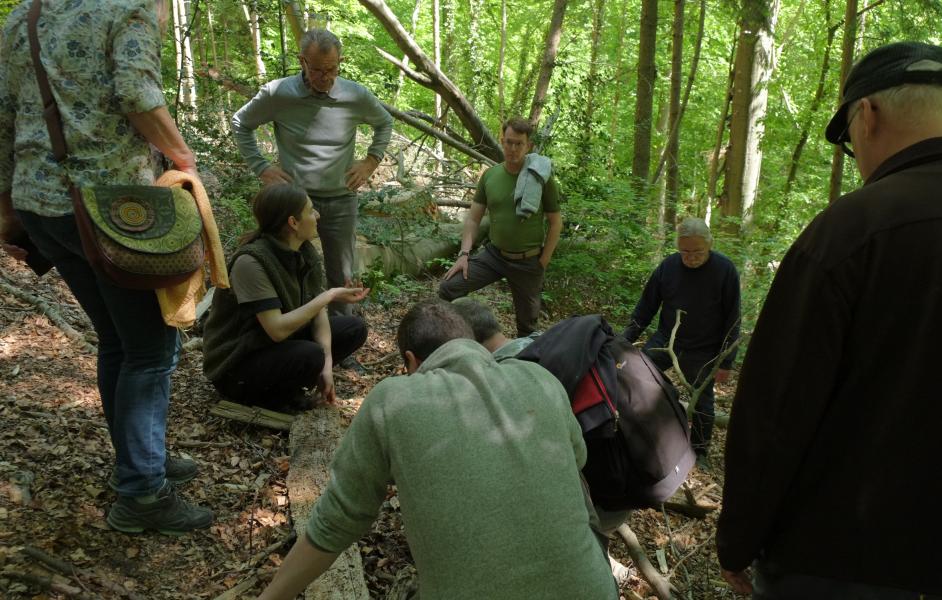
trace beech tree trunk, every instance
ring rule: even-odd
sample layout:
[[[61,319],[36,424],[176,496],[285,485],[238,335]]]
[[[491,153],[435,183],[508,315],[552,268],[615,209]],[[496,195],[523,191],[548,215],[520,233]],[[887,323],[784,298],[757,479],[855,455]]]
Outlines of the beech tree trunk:
[[[192,109],[196,108],[196,93],[193,69],[194,64],[189,26],[189,0],[173,0],[174,36],[177,51],[178,89],[180,101]]]
[[[624,54],[625,24],[625,15],[627,11],[627,0],[623,0],[618,9],[619,19],[617,27],[618,39],[616,53],[616,70],[614,80],[614,89],[609,126],[609,146],[606,160],[609,177],[614,177],[616,166],[615,156],[616,152],[616,141],[620,110],[619,110],[625,74],[627,69],[627,58]]]
[[[844,31],[842,43],[842,55],[839,91],[836,106],[840,106],[840,100],[843,95],[844,84],[853,62],[854,50],[857,28],[857,0],[847,0],[844,21]],[[834,146],[829,187],[829,203],[837,199],[841,193],[844,159],[843,151],[840,146]]]
[[[720,201],[721,215],[728,220],[723,223],[726,230],[736,234],[751,225],[752,209],[755,201],[762,160],[761,143],[768,98],[767,83],[771,75],[771,63],[774,51],[772,36],[777,19],[780,0],[772,0],[771,5],[762,0],[746,0],[744,4],[736,53],[731,110],[729,148],[725,165],[724,191]]]
[[[733,86],[735,74],[735,56],[738,38],[738,34],[732,39],[730,54],[728,62],[729,66],[728,80],[724,106],[717,127],[717,132],[713,151],[709,159],[709,169],[708,173],[706,219],[709,224],[713,205],[717,197],[717,185],[721,159],[725,153],[723,149],[724,134],[726,130],[726,122],[729,112],[733,94]]]
[[[568,0],[555,0],[549,28],[546,37],[543,56],[541,62],[540,72],[530,111],[529,120],[534,126],[538,125],[546,99],[553,71],[561,37],[562,27]]]
[[[243,13],[247,23],[251,40],[253,54],[256,66],[256,74],[260,82],[267,78],[267,70],[261,54],[261,35],[258,22],[257,2],[254,0],[241,0],[240,2]]]
[[[657,14],[658,4],[657,0],[642,0],[637,73],[635,114],[634,115],[634,138],[631,176],[637,198],[643,197],[647,194],[650,163],[654,88],[656,80],[656,54]]]

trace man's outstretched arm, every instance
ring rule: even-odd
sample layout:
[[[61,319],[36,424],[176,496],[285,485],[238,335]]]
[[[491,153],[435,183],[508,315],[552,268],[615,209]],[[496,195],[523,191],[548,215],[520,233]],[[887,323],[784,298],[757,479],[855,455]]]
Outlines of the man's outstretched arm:
[[[303,535],[295,544],[286,557],[273,580],[258,598],[258,600],[290,600],[294,598],[331,566],[339,554],[327,552],[316,547],[309,539],[307,535]]]

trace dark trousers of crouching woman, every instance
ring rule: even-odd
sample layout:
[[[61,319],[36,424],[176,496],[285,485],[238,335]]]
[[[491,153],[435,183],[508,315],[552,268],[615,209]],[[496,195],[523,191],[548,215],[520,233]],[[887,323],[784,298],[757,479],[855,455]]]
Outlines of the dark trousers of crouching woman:
[[[305,389],[314,389],[325,362],[324,348],[311,338],[310,328],[306,328],[306,334],[302,337],[294,337],[250,353],[225,377],[213,383],[219,392],[234,402],[277,410],[296,410],[311,407],[302,397]],[[364,320],[355,316],[330,316],[332,363],[337,365],[363,345],[367,336],[367,326]]]

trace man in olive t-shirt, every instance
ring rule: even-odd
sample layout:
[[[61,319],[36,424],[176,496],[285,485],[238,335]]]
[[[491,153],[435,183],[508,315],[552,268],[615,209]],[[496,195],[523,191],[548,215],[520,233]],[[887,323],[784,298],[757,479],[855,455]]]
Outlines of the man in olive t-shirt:
[[[440,284],[439,297],[450,301],[486,286],[502,278],[506,279],[511,289],[515,311],[518,337],[525,337],[536,329],[544,274],[557,245],[562,227],[562,220],[559,208],[559,190],[554,178],[548,177],[542,187],[542,194],[529,217],[520,217],[514,196],[517,183],[532,143],[530,139],[532,125],[523,118],[513,118],[504,123],[501,140],[505,161],[488,169],[480,179],[472,205],[465,218],[460,252],[457,259]],[[469,253],[485,212],[490,212],[490,242],[472,258]]]

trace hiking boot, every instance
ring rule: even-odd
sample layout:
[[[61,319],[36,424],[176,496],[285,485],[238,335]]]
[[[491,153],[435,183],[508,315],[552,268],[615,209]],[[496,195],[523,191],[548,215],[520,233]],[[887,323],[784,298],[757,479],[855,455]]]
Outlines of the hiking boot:
[[[367,369],[358,361],[353,357],[353,356],[349,356],[340,362],[339,366],[344,369],[350,370],[358,375],[362,376],[367,373]]]
[[[173,456],[167,453],[165,463],[165,476],[166,480],[174,484],[180,484],[192,480],[198,473],[198,466],[196,462],[192,460]],[[117,468],[113,467],[108,482],[109,487],[116,491],[119,485],[117,472]]]
[[[196,529],[206,528],[213,523],[214,515],[210,509],[191,504],[180,498],[172,484],[166,481],[157,493],[149,497],[138,498],[125,496],[120,496],[112,506],[106,518],[107,523],[114,529],[126,533],[141,533],[147,530],[153,530],[166,535],[180,535]]]

